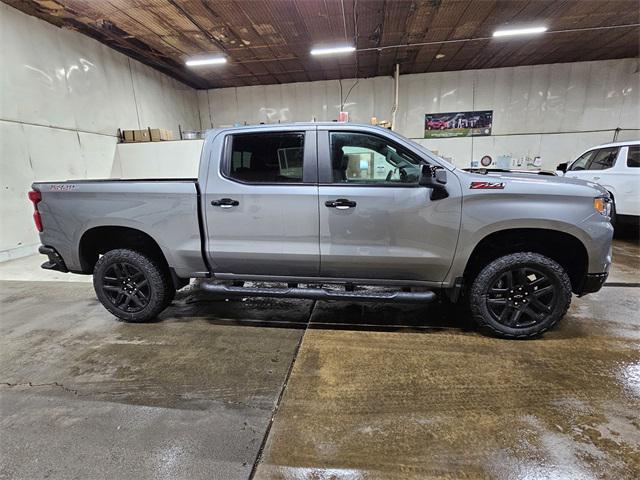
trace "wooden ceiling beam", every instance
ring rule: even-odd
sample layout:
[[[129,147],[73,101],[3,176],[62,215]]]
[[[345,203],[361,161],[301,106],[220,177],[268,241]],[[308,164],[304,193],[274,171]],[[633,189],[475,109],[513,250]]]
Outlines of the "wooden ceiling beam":
[[[0,0],[5,3],[57,26],[77,30],[194,88],[210,88],[387,75],[391,74],[395,63],[401,63],[401,73],[418,73],[638,56],[640,48],[640,27],[547,35],[526,39],[492,39],[455,43],[375,49],[381,47],[466,38],[488,38],[496,28],[510,25],[543,23],[553,30],[598,27],[621,23],[640,23],[636,0],[444,0],[264,0],[249,3],[237,0],[103,0]],[[372,49],[341,57],[311,57],[308,52],[313,45],[330,42],[342,43],[354,41],[359,49]],[[229,63],[220,69],[191,70],[183,62],[188,56],[219,51],[228,57]],[[436,60],[438,53],[446,56]]]

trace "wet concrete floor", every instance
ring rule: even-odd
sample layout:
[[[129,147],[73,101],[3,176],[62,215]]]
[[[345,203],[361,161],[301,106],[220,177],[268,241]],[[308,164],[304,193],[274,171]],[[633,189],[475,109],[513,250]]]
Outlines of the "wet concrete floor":
[[[464,312],[421,306],[368,305],[263,299],[225,301],[210,298],[194,290],[183,291],[156,323],[135,325],[118,322],[98,304],[90,284],[23,281],[0,281],[0,478],[284,478],[334,479],[405,478],[621,478],[640,479],[640,290],[633,285],[640,281],[640,249],[636,241],[616,240],[611,284],[599,293],[575,300],[567,317],[543,338],[529,341],[506,341],[486,337],[476,331]]]
[[[226,479],[247,478],[250,474],[286,376],[304,330],[296,327],[307,322],[313,302],[258,301],[254,303],[199,300],[185,294],[154,324],[125,324],[107,314],[97,300],[90,284],[46,282],[1,282],[0,397],[2,418],[0,422],[0,478],[47,478]]]

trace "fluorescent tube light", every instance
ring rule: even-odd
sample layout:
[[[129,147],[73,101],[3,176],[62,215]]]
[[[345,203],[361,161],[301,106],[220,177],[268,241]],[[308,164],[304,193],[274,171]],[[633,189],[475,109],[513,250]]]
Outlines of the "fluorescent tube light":
[[[354,52],[357,49],[353,46],[337,46],[339,47],[319,48],[315,48],[310,51],[311,55],[322,55],[337,54]]]
[[[223,64],[227,62],[227,59],[224,57],[212,57],[210,58],[192,59],[185,61],[186,65],[191,67],[198,66],[210,65],[219,64]]]
[[[547,31],[547,27],[529,27],[531,28],[510,29],[502,30],[498,30],[493,33],[493,37],[498,37],[519,35],[536,34],[543,33]]]

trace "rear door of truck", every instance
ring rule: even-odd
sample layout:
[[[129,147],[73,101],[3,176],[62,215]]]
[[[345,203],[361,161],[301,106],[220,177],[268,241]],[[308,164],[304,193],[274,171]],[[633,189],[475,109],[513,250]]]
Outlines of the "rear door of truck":
[[[316,128],[307,126],[242,128],[223,131],[211,141],[203,203],[208,257],[216,276],[234,275],[301,276],[317,276],[319,272],[319,234],[316,138]]]

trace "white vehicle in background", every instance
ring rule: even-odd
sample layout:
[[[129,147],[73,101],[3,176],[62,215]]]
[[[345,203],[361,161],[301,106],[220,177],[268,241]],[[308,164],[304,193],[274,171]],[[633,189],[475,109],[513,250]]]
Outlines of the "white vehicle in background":
[[[640,141],[627,141],[600,145],[589,149],[572,162],[559,164],[557,168],[565,177],[581,179],[598,183],[609,191],[614,202],[611,217],[613,222],[626,219],[638,222],[640,218]]]

